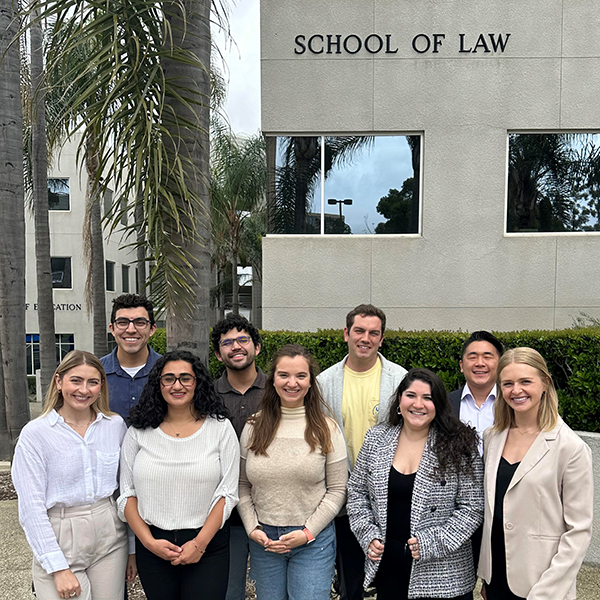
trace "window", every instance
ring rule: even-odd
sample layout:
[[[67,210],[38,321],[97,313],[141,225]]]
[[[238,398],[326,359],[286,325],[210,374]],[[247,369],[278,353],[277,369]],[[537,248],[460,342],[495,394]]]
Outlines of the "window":
[[[122,265],[122,292],[125,293],[129,293],[130,288],[129,285],[129,281],[130,267],[126,265]]]
[[[69,178],[47,178],[48,192],[48,206],[49,210],[64,211],[70,210]]]
[[[26,334],[26,349],[27,371],[27,375],[35,375],[36,370],[40,369],[39,342],[39,334]],[[58,363],[65,357],[67,353],[75,349],[74,340],[74,334],[55,334],[56,346],[56,359]]]
[[[276,155],[274,168],[268,169],[275,181],[275,196],[268,201],[269,233],[322,233],[320,220],[324,219],[324,234],[419,234],[420,176],[422,139],[420,135],[405,136],[283,137],[276,138]],[[324,169],[320,166],[324,144]]]
[[[589,232],[600,231],[600,134],[584,133],[518,134],[509,134],[507,224],[507,233],[570,232]]]
[[[115,291],[115,263],[111,261],[106,261],[106,291]]]
[[[71,289],[72,287],[71,258],[69,257],[51,257],[52,284],[53,288]]]
[[[106,216],[110,213],[112,209],[113,199],[113,191],[107,188],[104,194],[104,216]]]

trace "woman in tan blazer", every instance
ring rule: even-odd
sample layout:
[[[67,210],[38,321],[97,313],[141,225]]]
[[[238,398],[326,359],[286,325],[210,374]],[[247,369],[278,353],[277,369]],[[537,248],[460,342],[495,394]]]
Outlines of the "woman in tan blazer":
[[[525,598],[529,600],[570,600],[576,598],[575,585],[576,577],[590,542],[593,514],[593,478],[590,448],[559,418],[557,394],[545,361],[538,352],[530,348],[517,348],[505,352],[498,365],[498,386],[501,396],[495,403],[495,425],[484,433],[485,489],[485,517],[478,575],[483,579],[487,600],[511,600]]]

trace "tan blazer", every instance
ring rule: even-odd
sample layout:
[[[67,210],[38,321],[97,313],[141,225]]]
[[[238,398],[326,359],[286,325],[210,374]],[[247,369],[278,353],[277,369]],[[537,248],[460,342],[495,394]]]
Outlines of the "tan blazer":
[[[593,479],[591,450],[559,417],[557,425],[553,430],[539,434],[518,467],[508,488],[504,500],[504,527],[508,584],[513,593],[528,600],[570,600],[576,598],[575,581],[590,542],[593,516]],[[484,434],[485,475],[484,479],[485,501],[484,526],[478,574],[488,584],[493,576],[491,556],[491,535],[497,471],[509,430],[494,432],[489,428]]]

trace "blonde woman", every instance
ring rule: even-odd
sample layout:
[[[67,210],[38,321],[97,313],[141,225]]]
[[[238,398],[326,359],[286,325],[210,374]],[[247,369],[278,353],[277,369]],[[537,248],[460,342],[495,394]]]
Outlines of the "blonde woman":
[[[484,433],[485,487],[485,516],[479,568],[479,574],[484,581],[487,600],[543,599],[570,600],[576,597],[575,586],[576,577],[591,539],[593,503],[593,476],[590,448],[558,417],[558,397],[550,374],[542,355],[530,348],[517,348],[505,352],[498,365],[498,386],[501,396],[495,402],[495,425]]]
[[[33,578],[37,599],[50,600],[78,597],[84,599],[123,600],[128,549],[126,527],[118,518],[113,494],[118,487],[117,475],[121,443],[126,431],[126,425],[121,417],[109,411],[108,392],[104,370],[99,360],[88,352],[77,350],[68,353],[56,370],[47,394],[43,413],[24,427],[16,446],[12,469],[12,478],[18,494],[19,519],[33,552]],[[135,564],[132,560],[127,571],[129,580],[135,576]]]

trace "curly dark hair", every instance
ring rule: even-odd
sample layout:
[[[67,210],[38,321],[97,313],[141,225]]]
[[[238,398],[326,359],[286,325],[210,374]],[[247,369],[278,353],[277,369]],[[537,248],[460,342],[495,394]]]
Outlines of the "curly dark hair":
[[[168,362],[182,360],[190,364],[196,377],[196,385],[193,401],[190,407],[191,412],[195,415],[197,420],[209,416],[222,420],[229,416],[229,412],[214,389],[212,379],[207,369],[197,356],[187,351],[181,350],[175,350],[164,355],[156,362],[149,374],[148,381],[143,389],[138,404],[131,409],[128,419],[128,424],[135,428],[142,429],[150,427],[156,428],[163,422],[168,406],[162,395],[160,380],[161,373]]]
[[[388,422],[392,425],[398,425],[403,423],[403,418],[398,410],[401,396],[416,379],[429,385],[431,389],[431,395],[435,410],[435,416],[431,424],[436,433],[433,449],[438,461],[438,476],[443,477],[447,471],[473,475],[473,460],[478,454],[478,435],[475,429],[464,424],[453,414],[448,398],[447,392],[443,382],[437,375],[428,369],[414,368],[407,373],[395,393],[395,397],[390,407]]]
[[[255,346],[261,343],[261,340],[259,332],[245,317],[231,313],[217,323],[213,328],[211,334],[211,342],[214,351],[220,354],[220,343],[221,335],[226,333],[232,329],[237,329],[238,332],[245,331],[250,335]]]
[[[122,294],[115,298],[112,303],[113,304],[111,314],[111,323],[114,323],[117,311],[123,309],[142,307],[146,309],[151,326],[155,324],[155,322],[152,302],[144,296],[136,294]]]

